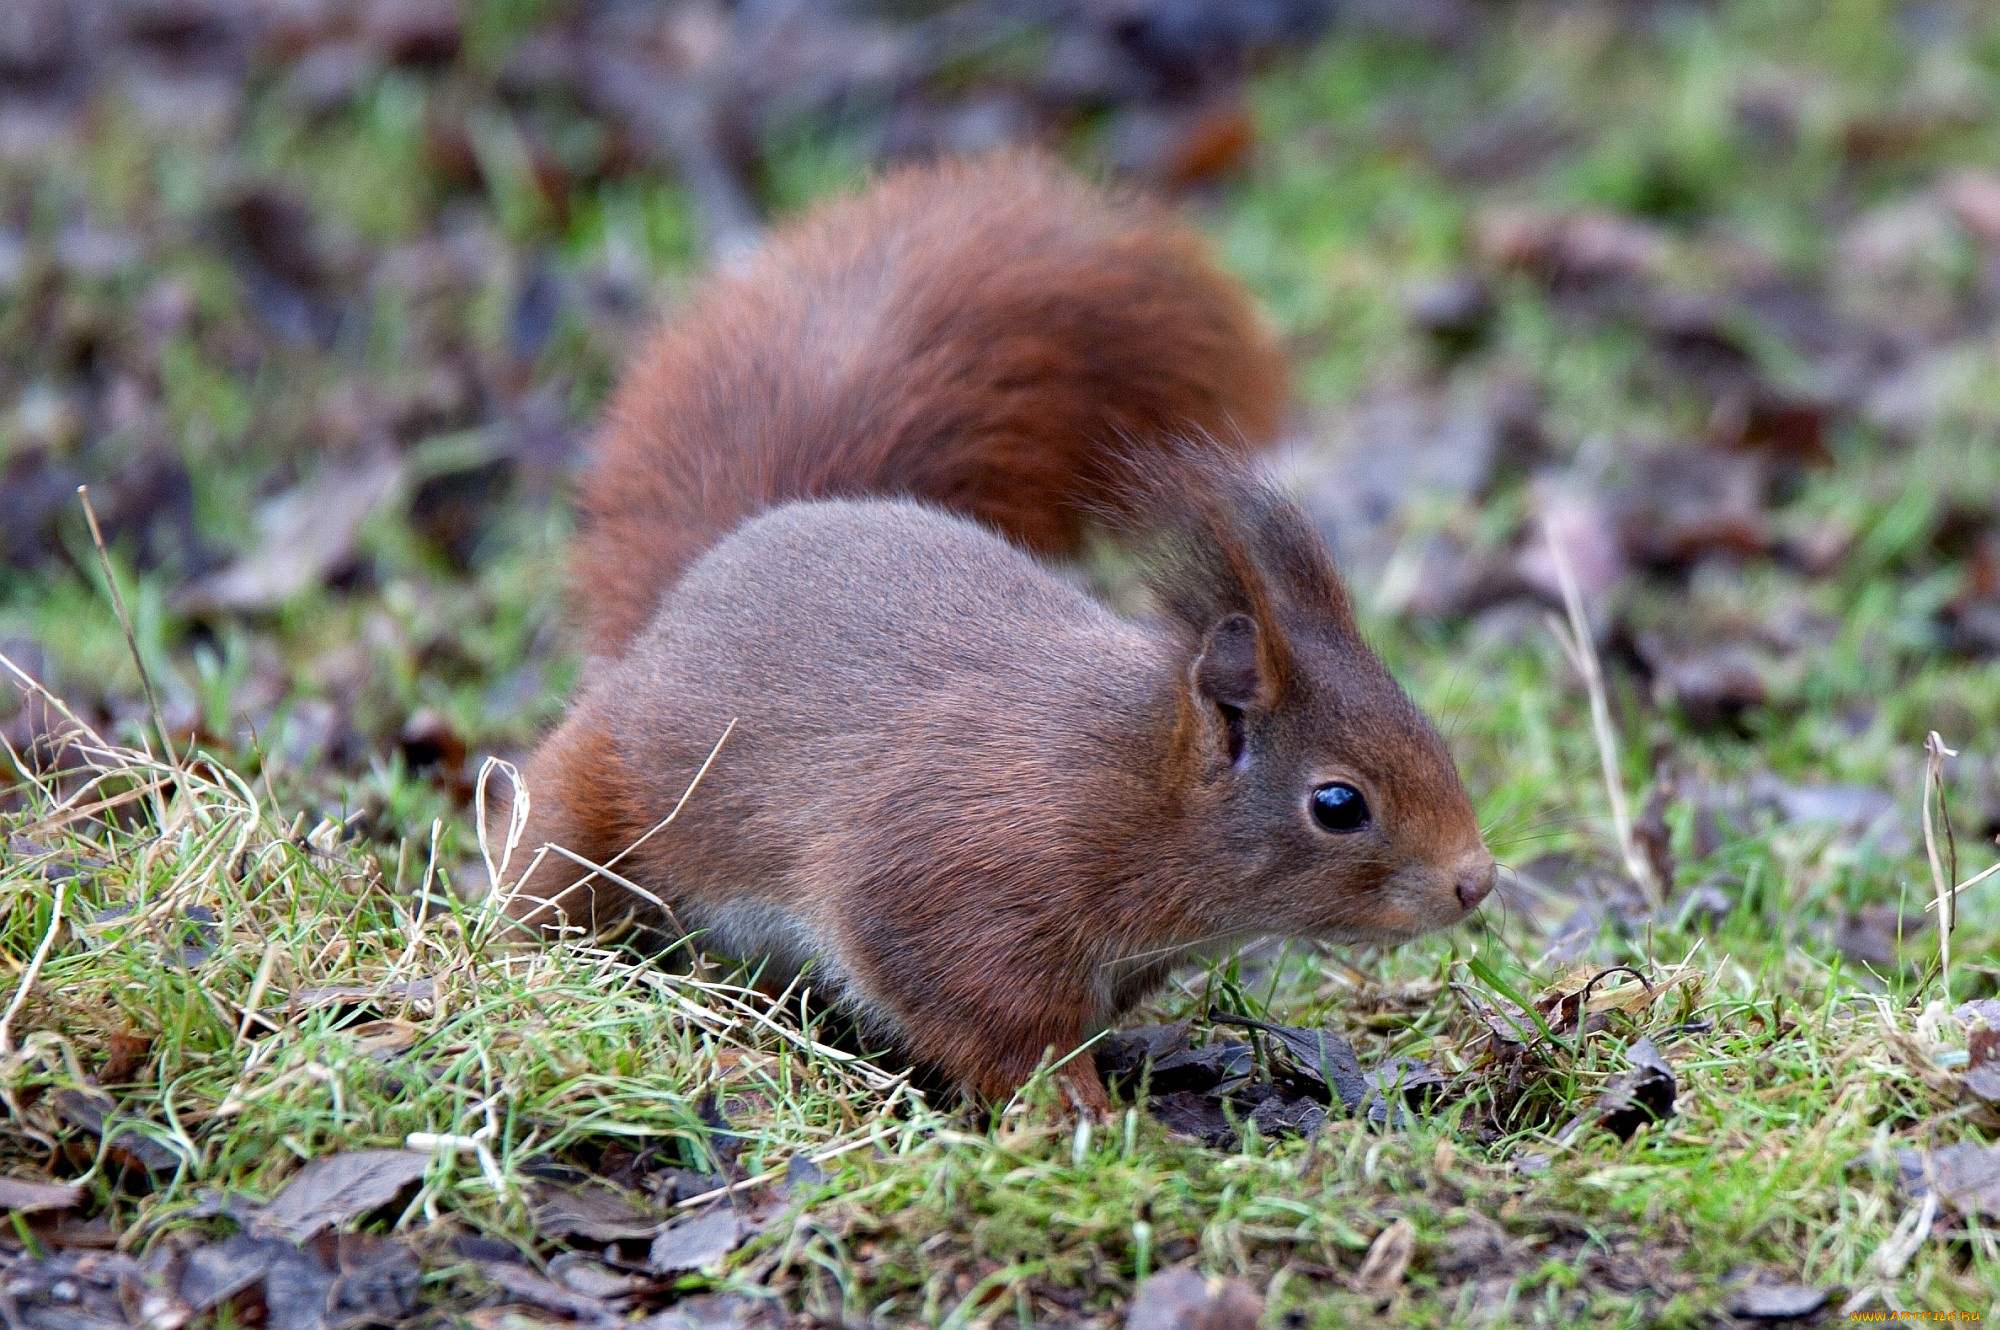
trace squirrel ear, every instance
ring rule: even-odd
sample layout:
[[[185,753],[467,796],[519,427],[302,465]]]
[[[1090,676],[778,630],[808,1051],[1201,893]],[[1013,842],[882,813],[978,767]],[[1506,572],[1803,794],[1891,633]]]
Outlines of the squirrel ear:
[[[1258,623],[1248,614],[1234,613],[1221,618],[1208,629],[1193,664],[1193,679],[1197,690],[1212,703],[1239,713],[1274,700],[1277,691]]]

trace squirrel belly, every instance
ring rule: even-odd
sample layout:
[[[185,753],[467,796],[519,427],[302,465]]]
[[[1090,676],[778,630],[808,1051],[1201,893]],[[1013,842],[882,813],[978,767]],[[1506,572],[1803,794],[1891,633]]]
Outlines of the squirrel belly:
[[[1162,889],[1159,790],[1116,774],[1160,769],[1177,707],[1179,654],[1171,638],[1119,619],[986,529],[917,503],[878,500],[795,503],[758,516],[700,559],[670,593],[654,623],[593,683],[523,776],[533,796],[524,847],[555,841],[603,865],[667,816],[726,728],[731,734],[676,819],[617,862],[617,873],[659,895],[710,950],[791,971],[811,964],[813,990],[838,1001],[874,1033],[986,1093],[1004,1093],[1030,1074],[1048,1048],[1071,1049],[1148,987],[1122,957],[1167,954],[1216,932],[1216,922]],[[602,879],[571,887],[585,873],[566,860],[547,860],[520,889],[567,920],[601,920],[647,907]],[[597,789],[586,802],[543,793]]]

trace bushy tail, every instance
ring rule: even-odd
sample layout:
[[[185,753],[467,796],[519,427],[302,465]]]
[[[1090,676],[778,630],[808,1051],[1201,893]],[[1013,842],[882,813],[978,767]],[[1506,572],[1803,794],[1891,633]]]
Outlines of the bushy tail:
[[[1116,459],[1154,441],[1208,436],[1238,449],[1264,443],[1276,429],[1286,384],[1282,354],[1239,286],[1215,267],[1201,242],[1149,204],[1105,195],[1041,154],[1008,153],[896,172],[859,194],[817,208],[777,235],[744,268],[713,277],[635,361],[614,400],[582,490],[585,525],[575,551],[574,594],[593,651],[615,654],[638,632],[686,565],[757,510],[798,498],[884,494],[916,496],[980,519],[1040,553],[1074,549],[1087,511],[1117,502]]]

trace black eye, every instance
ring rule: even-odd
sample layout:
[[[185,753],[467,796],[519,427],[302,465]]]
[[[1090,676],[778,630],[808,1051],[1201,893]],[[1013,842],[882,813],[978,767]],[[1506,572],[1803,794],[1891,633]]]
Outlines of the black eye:
[[[1350,784],[1335,782],[1315,788],[1311,796],[1312,813],[1317,823],[1325,830],[1337,833],[1352,833],[1363,829],[1370,824],[1370,813],[1365,799],[1359,790]]]

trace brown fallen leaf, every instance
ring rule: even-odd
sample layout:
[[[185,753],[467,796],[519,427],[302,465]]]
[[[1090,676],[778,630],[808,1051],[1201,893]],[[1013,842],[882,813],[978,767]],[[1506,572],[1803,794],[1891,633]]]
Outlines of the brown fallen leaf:
[[[1622,1139],[1630,1139],[1643,1124],[1667,1119],[1674,1113],[1677,1094],[1677,1081],[1671,1066],[1649,1039],[1642,1037],[1629,1046],[1627,1056],[1632,1068],[1614,1075],[1607,1083],[1594,1110],[1595,1119],[1606,1129]]]
[[[1954,1011],[1954,1015],[1965,1027],[1972,1028],[1981,1025],[2000,1031],[2000,999],[1982,998],[1961,1003]]]
[[[114,1031],[108,1038],[106,1059],[95,1074],[98,1085],[121,1085],[131,1083],[149,1058],[154,1041],[152,1036],[129,1031]]]
[[[1212,1282],[1191,1267],[1177,1267],[1154,1274],[1139,1287],[1128,1310],[1125,1330],[1256,1330],[1264,1309],[1263,1300],[1248,1284],[1237,1278]]]
[[[1660,276],[1668,256],[1667,232],[1654,225],[1610,212],[1590,210],[1562,213],[1515,207],[1491,209],[1474,219],[1474,248],[1483,260],[1495,266],[1529,273],[1560,289],[1583,289],[1604,284],[1643,282]]]
[[[168,1174],[177,1170],[184,1161],[180,1152],[149,1135],[130,1119],[120,1119],[117,1115],[117,1104],[110,1096],[100,1092],[70,1089],[58,1092],[53,1098],[55,1110],[63,1122],[99,1137],[112,1160],[121,1166],[154,1175]]]
[[[725,1206],[718,1206],[699,1214],[682,1219],[661,1230],[652,1245],[648,1259],[649,1267],[662,1276],[713,1269],[756,1231],[743,1215]]]
[[[1414,327],[1426,334],[1438,355],[1447,361],[1459,359],[1478,349],[1487,340],[1499,308],[1490,286],[1475,273],[1458,272],[1420,284],[1405,296],[1404,313]]]
[[[5,1285],[6,1324],[30,1330],[126,1330],[132,1323],[125,1313],[123,1294],[127,1289],[141,1286],[146,1274],[139,1261],[121,1253],[56,1249],[43,1258],[21,1257],[7,1262]]]
[[[550,1261],[548,1269],[550,1279],[568,1291],[602,1301],[616,1301],[630,1296],[650,1283],[645,1277],[616,1270],[579,1252],[561,1252]]]
[[[1372,1242],[1355,1277],[1356,1287],[1362,1292],[1380,1296],[1392,1294],[1401,1284],[1415,1252],[1415,1230],[1406,1218],[1397,1218],[1380,1232]]]
[[[419,1027],[406,1020],[390,1018],[364,1022],[348,1028],[343,1033],[355,1040],[362,1054],[377,1059],[386,1059],[405,1051],[414,1045],[422,1032]]]
[[[405,1188],[422,1178],[432,1156],[414,1150],[378,1149],[345,1152],[316,1159],[306,1164],[256,1216],[252,1226],[260,1232],[301,1242],[329,1227],[338,1226],[391,1204]]]
[[[1351,1043],[1342,1036],[1323,1029],[1283,1026],[1211,1009],[1210,1021],[1257,1030],[1270,1036],[1289,1061],[1295,1076],[1328,1095],[1328,1102],[1336,1095],[1343,1108],[1352,1113],[1366,1095],[1367,1087],[1360,1063]]]
[[[1813,1316],[1825,1305],[1829,1298],[1828,1292],[1810,1286],[1788,1283],[1760,1283],[1745,1284],[1731,1295],[1728,1309],[1732,1315],[1753,1320],[1798,1320]]]
[[[354,556],[354,541],[366,519],[403,483],[404,465],[395,458],[380,458],[345,468],[331,468],[260,506],[257,515],[257,548],[228,567],[195,583],[181,596],[180,607],[189,612],[259,612],[272,610],[326,578]]]
[[[1681,984],[1696,982],[1699,973],[1686,969],[1659,983],[1653,983],[1630,967],[1573,963],[1565,966],[1533,1001],[1555,1033],[1575,1032],[1580,1018],[1586,1029],[1601,1028],[1601,1023],[1590,1020],[1614,1012],[1636,1017]]]
[[[1617,533],[1625,556],[1637,565],[1660,570],[1682,570],[1709,557],[1745,559],[1768,553],[1776,543],[1765,508],[1770,484],[1764,460],[1754,455],[1693,448],[1669,448],[1647,454],[1636,462],[1632,479],[1615,497]]]
[[[1099,1072],[1109,1084],[1129,1081],[1135,1089],[1141,1073],[1149,1065],[1173,1052],[1185,1049],[1188,1045],[1189,1023],[1183,1021],[1168,1025],[1135,1027],[1112,1032],[1095,1047],[1094,1056]]]
[[[1982,1023],[1974,1026],[1967,1035],[1968,1064],[1960,1079],[1964,1088],[1980,1100],[1990,1105],[2000,1104],[2000,1030]]]
[[[587,1324],[612,1324],[617,1304],[571,1291],[544,1277],[523,1264],[510,1261],[487,1260],[475,1263],[479,1274],[498,1287],[510,1297],[545,1310],[563,1313]]]
[[[281,1239],[254,1237],[243,1232],[189,1252],[179,1283],[179,1295],[184,1304],[195,1313],[206,1312],[263,1280],[276,1260],[294,1249]]]
[[[1213,1148],[1231,1149],[1238,1139],[1235,1124],[1231,1121],[1220,1097],[1210,1092],[1176,1091],[1168,1094],[1153,1096],[1148,1104],[1148,1111],[1173,1135],[1197,1140]]]
[[[26,1214],[71,1209],[81,1204],[85,1194],[83,1186],[77,1183],[54,1183],[0,1175],[0,1209],[17,1214]]]
[[[1449,1083],[1449,1079],[1428,1062],[1404,1058],[1396,1058],[1371,1070],[1366,1076],[1367,1094],[1363,1101],[1362,1112],[1368,1121],[1378,1126],[1387,1124],[1402,1125],[1407,1119],[1406,1107],[1425,1107],[1432,1103]]]
[[[1656,703],[1674,706],[1694,729],[1705,731],[1741,728],[1748,714],[1764,706],[1771,696],[1768,676],[1773,670],[1765,655],[1746,643],[1726,641],[1690,650],[1642,647],[1655,669],[1653,687]]]
[[[1521,469],[1530,443],[1532,407],[1498,392],[1381,391],[1358,402],[1326,426],[1327,442],[1300,463],[1306,508],[1345,566],[1365,581],[1381,576],[1398,552],[1414,505],[1450,499],[1469,500],[1488,491],[1502,473]],[[1409,592],[1385,587],[1389,600],[1408,600]]]
[[[1541,528],[1561,543],[1586,604],[1602,604],[1629,570],[1610,502],[1597,490],[1574,483],[1538,480],[1531,491]],[[1561,582],[1546,539],[1531,539],[1519,550],[1514,564],[1517,577],[1543,601],[1551,606],[1562,604]]]
[[[766,1314],[767,1304],[735,1294],[703,1294],[685,1300],[638,1323],[631,1330],[752,1330],[752,1327],[778,1324]]]
[[[625,1194],[604,1186],[538,1186],[532,1216],[536,1231],[548,1242],[579,1237],[600,1244],[651,1238],[662,1228],[661,1218],[647,1212]]]
[[[450,0],[374,0],[357,6],[361,16],[360,30],[363,40],[391,63],[415,66],[436,66],[451,61],[458,53],[462,44],[464,18],[459,5]]]
[[[1327,1109],[1315,1096],[1286,1093],[1271,1085],[1250,1086],[1234,1100],[1240,1108],[1249,1105],[1251,1110],[1243,1119],[1267,1140],[1292,1135],[1311,1138],[1321,1128],[1327,1116]]]
[[[1964,1142],[1929,1151],[1904,1148],[1897,1151],[1898,1168],[1905,1189],[1916,1198],[1935,1190],[1939,1200],[1962,1216],[2000,1217],[2000,1147]]]

